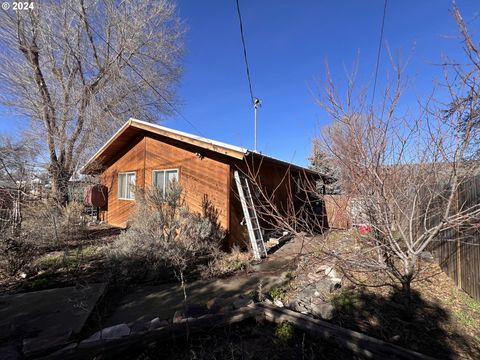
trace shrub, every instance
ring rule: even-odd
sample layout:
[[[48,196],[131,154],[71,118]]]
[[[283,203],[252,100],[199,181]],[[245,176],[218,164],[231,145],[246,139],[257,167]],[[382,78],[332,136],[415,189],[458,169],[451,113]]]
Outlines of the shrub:
[[[28,265],[34,256],[35,252],[35,248],[32,244],[27,242],[22,237],[14,237],[5,232],[0,237],[0,268],[1,272],[4,272],[11,276],[15,275],[27,265]]]
[[[283,342],[287,342],[291,340],[293,337],[295,332],[295,328],[293,324],[287,321],[283,321],[283,322],[277,325],[275,329],[275,336],[280,340]]]
[[[144,277],[156,278],[164,276],[166,272],[173,271],[174,275],[179,279],[185,292],[185,273],[197,262],[199,257],[212,254],[218,251],[220,242],[224,234],[209,218],[197,213],[191,212],[182,200],[182,190],[178,184],[173,183],[165,197],[156,189],[146,192],[136,192],[137,206],[136,211],[129,224],[129,228],[122,234],[110,252],[110,257],[120,268],[127,277],[146,278]]]
[[[231,275],[241,271],[248,272],[250,265],[251,256],[248,252],[243,252],[235,245],[229,253],[221,252],[221,251],[214,254],[214,258],[205,266],[201,266],[201,276],[206,279],[215,278],[219,278]]]
[[[77,240],[82,239],[85,235],[86,225],[86,221],[83,215],[84,204],[73,202],[63,206],[47,201],[37,201],[25,207],[24,216],[24,220],[22,224],[22,233],[27,237],[32,238],[37,244],[41,244],[49,246],[53,245],[58,246],[67,241]]]

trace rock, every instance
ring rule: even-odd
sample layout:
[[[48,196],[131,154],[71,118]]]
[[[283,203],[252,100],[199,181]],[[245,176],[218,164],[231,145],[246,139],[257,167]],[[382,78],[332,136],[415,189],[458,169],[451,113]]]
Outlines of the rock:
[[[167,320],[162,320],[157,317],[153,319],[150,322],[149,330],[151,330],[159,328],[168,326],[169,324]]]
[[[172,322],[175,324],[176,323],[178,323],[187,318],[185,315],[183,308],[182,310],[177,310],[174,314]]]
[[[81,343],[102,340],[117,339],[126,336],[130,335],[131,330],[127,324],[124,323],[105,328],[98,332],[97,332]]]
[[[149,330],[150,326],[150,322],[141,321],[137,321],[131,325],[131,332],[133,333],[144,332]]]
[[[395,335],[390,338],[390,342],[398,342],[401,338],[401,336],[397,334],[398,335]]]
[[[283,302],[282,301],[278,299],[274,299],[273,302],[273,303],[275,306],[283,308],[284,306]]]
[[[330,286],[330,292],[332,292],[341,288],[341,278],[330,278],[331,285]]]
[[[326,268],[324,272],[326,273],[324,274],[331,278],[338,278],[336,271],[335,271],[332,266],[331,268],[330,266]]]
[[[267,299],[266,298],[263,302],[268,305],[273,305],[273,302],[271,300]]]
[[[327,265],[321,265],[317,268],[316,273],[325,272],[326,269],[330,267]]]
[[[313,282],[320,281],[323,277],[323,275],[314,273],[308,273],[307,278],[310,280],[315,281]]]
[[[296,300],[294,301],[293,301],[288,304],[288,308],[294,311],[296,311],[304,314],[308,313],[307,308],[301,301]]]
[[[421,258],[429,262],[433,262],[434,260],[434,258],[431,252],[427,251],[424,251],[419,254],[420,259]]]
[[[254,304],[253,300],[250,298],[244,298],[243,297],[236,299],[233,303],[233,305],[234,309],[238,309],[243,307],[250,306]]]
[[[313,315],[317,317],[321,318],[325,320],[330,320],[333,318],[335,309],[331,304],[325,303],[320,303],[316,304],[311,304],[311,306],[306,310],[308,311]]]
[[[209,312],[214,314],[217,313],[225,312],[230,311],[233,309],[233,301],[235,301],[231,298],[222,298],[218,297],[220,298],[214,298],[208,301],[207,304],[207,308]]]

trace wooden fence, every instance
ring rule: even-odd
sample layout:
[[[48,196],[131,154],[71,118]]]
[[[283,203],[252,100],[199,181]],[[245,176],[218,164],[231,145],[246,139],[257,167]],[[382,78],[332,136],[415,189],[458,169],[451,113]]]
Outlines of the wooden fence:
[[[470,228],[467,230],[459,228],[450,230],[443,233],[442,236],[431,245],[430,249],[442,268],[456,284],[475,299],[480,300],[480,224],[473,229]],[[476,176],[470,180],[463,183],[458,192],[457,201],[456,205],[453,210],[457,212],[480,203],[480,176]]]

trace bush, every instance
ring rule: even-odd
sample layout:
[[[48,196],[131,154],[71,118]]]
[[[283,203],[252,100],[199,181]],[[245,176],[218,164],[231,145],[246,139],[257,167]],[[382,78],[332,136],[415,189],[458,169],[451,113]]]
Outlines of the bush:
[[[283,321],[283,322],[277,325],[275,329],[275,334],[278,339],[283,342],[287,342],[291,340],[293,337],[295,333],[295,328],[293,324],[287,321]]]
[[[135,214],[129,223],[129,227],[120,237],[111,250],[109,256],[112,261],[119,266],[120,273],[128,278],[159,278],[172,271],[184,286],[185,280],[185,274],[191,267],[197,263],[199,257],[216,253],[219,248],[224,232],[207,217],[201,214],[191,212],[182,200],[182,190],[178,184],[173,183],[165,197],[155,189],[147,192],[137,192],[136,196],[137,206]]]
[[[225,277],[241,271],[247,272],[250,268],[250,263],[251,257],[249,253],[243,252],[236,246],[234,246],[230,253],[220,252],[216,253],[213,259],[206,265],[201,266],[201,276],[205,279]]]
[[[14,237],[5,232],[0,237],[0,271],[12,276],[16,274],[30,263],[35,254],[35,247],[20,237]]]
[[[46,201],[38,201],[25,206],[24,214],[24,220],[22,224],[22,233],[27,237],[31,238],[35,243],[50,246],[58,246],[65,242],[77,240],[84,238],[86,229],[86,221],[83,215],[84,206],[80,203],[74,202],[62,206]]]

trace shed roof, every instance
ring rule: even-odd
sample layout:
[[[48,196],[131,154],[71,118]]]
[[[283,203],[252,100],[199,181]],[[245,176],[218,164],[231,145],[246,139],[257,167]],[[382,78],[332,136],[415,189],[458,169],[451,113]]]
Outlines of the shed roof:
[[[242,160],[247,156],[252,156],[261,158],[275,163],[281,166],[287,166],[313,174],[318,176],[318,173],[306,168],[290,163],[259,153],[251,151],[245,148],[225,143],[155,124],[132,118],[131,118],[92,156],[87,162],[79,171],[84,174],[93,173],[110,158],[116,155],[123,147],[128,145],[140,131],[144,131],[163,136],[182,142],[215,152],[235,159]]]

